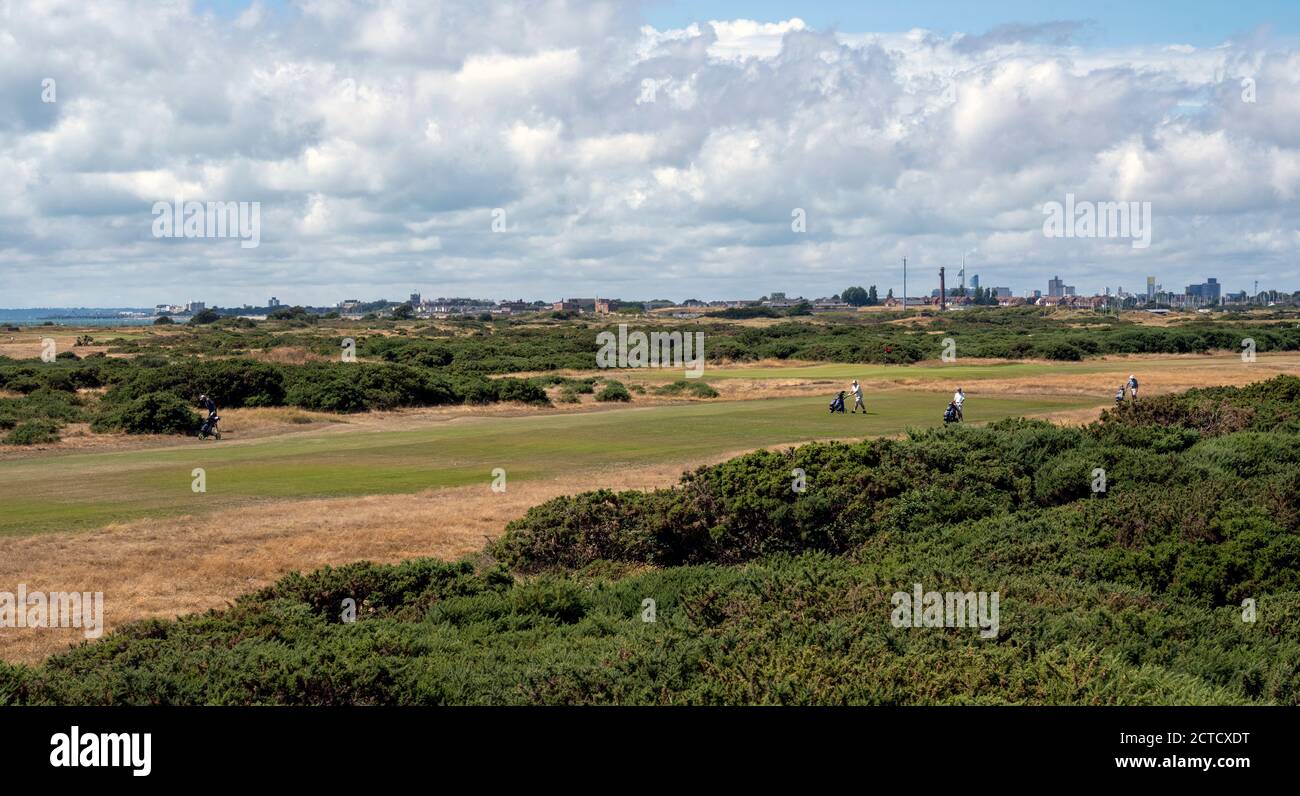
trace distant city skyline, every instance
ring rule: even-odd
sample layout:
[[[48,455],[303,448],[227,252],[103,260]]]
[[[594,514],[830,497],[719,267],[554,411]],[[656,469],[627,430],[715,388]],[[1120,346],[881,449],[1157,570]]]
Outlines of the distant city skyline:
[[[1230,286],[1213,276],[1182,286],[1166,286],[1156,277],[1132,282],[1132,289],[1121,284],[1101,286],[1094,290],[1080,290],[1058,275],[1048,278],[1045,287],[1019,289],[1005,285],[991,284],[979,274],[971,274],[965,287],[966,295],[972,295],[981,287],[999,297],[1038,297],[1122,295],[1146,300],[1169,295],[1184,296],[1209,303],[1241,295],[1254,299],[1260,293],[1275,292],[1289,295],[1299,291],[1276,285]],[[224,309],[272,309],[283,306],[338,307],[351,303],[370,304],[379,302],[410,303],[472,299],[501,303],[526,302],[558,302],[580,295],[580,290],[541,295],[511,294],[507,296],[426,292],[418,289],[408,292],[406,297],[362,294],[353,297],[322,301],[283,300],[277,296],[229,303],[192,299],[119,306],[59,305],[0,307],[0,309],[117,309],[128,307],[139,310],[166,308],[173,313],[196,311],[208,306]],[[752,301],[768,297],[832,298],[850,287],[876,288],[881,301],[890,293],[902,297],[901,289],[869,283],[853,283],[832,291],[811,291],[788,286],[785,290],[715,296],[696,293],[640,295],[589,294],[597,297],[627,301],[669,300],[679,304],[693,299],[707,302],[730,301]],[[938,296],[937,273],[934,285],[929,288],[914,279],[908,297]],[[947,284],[949,296],[961,289],[961,282]]]
[[[504,295],[445,292],[425,289],[404,291],[387,295],[375,292],[359,292],[355,297],[318,300],[281,299],[277,296],[229,302],[189,298],[148,302],[137,304],[39,304],[27,305],[11,304],[0,309],[150,309],[162,306],[183,307],[190,304],[228,309],[291,306],[336,307],[345,302],[356,301],[364,304],[385,301],[401,303],[418,296],[426,300],[464,298],[504,302],[519,300],[553,302],[582,294],[629,301],[671,300],[678,303],[694,299],[705,301],[754,300],[771,295],[829,298],[850,287],[876,287],[882,300],[892,290],[894,295],[902,296],[901,284],[897,287],[858,280],[833,290],[815,291],[795,286],[786,286],[784,290],[775,290],[717,295],[694,292],[663,291],[650,294],[625,293],[621,294],[573,290],[534,295],[516,292]],[[1145,279],[1133,279],[1127,287],[1122,283],[1098,286],[1095,290],[1084,290],[1060,278],[1062,292],[1053,292],[1052,284],[1059,274],[1047,279],[1044,286],[1019,288],[1013,285],[996,284],[979,274],[968,276],[967,295],[982,286],[987,290],[1010,291],[1009,295],[1020,297],[1073,295],[1090,296],[1121,294],[1143,298],[1149,295]],[[1151,293],[1195,296],[1210,301],[1243,293],[1252,298],[1258,294],[1254,284],[1227,284],[1212,275],[1199,281],[1183,285],[1165,285],[1157,278]],[[909,279],[909,297],[938,295],[937,271],[932,285],[925,282],[919,276]],[[1289,294],[1299,291],[1300,287],[1263,283],[1257,288],[1260,293],[1270,291]],[[1213,292],[1203,294],[1189,288],[1202,288],[1213,286]],[[960,288],[960,283],[948,283],[949,294]]]

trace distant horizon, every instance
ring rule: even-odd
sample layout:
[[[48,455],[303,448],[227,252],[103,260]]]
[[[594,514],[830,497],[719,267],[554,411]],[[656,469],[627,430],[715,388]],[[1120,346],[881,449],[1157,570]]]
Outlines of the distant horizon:
[[[836,296],[849,287],[872,288],[871,284],[854,284],[821,294],[801,293],[796,290],[771,290],[753,295],[720,295],[692,294],[676,297],[670,294],[647,296],[598,294],[574,292],[552,298],[540,298],[514,294],[499,296],[466,294],[454,295],[433,294],[420,290],[406,290],[406,297],[353,297],[323,302],[280,299],[280,307],[298,306],[324,309],[337,307],[341,302],[355,299],[364,304],[386,301],[399,304],[404,303],[412,292],[418,292],[423,299],[476,299],[495,302],[517,301],[552,303],[573,298],[607,298],[625,302],[668,300],[678,304],[688,300],[713,301],[755,301],[775,293],[783,293],[790,298],[818,299]],[[152,312],[160,304],[182,305],[187,302],[157,301],[139,305],[92,306],[88,305],[37,305],[17,307],[0,307],[0,312],[32,312],[46,310],[118,311]],[[1292,296],[1299,289],[1261,285],[1257,294],[1252,286],[1235,288],[1219,279],[1223,295],[1238,294],[1244,290],[1250,298],[1269,291]],[[208,309],[241,309],[246,306],[255,309],[271,308],[270,304],[244,301],[229,303],[206,301],[196,298],[189,301],[202,301]],[[913,280],[909,278],[909,298],[930,297],[938,288],[937,282],[921,292],[912,289]],[[1036,290],[1048,296],[1046,288],[1012,289],[1012,296],[1023,297]],[[1080,290],[1074,285],[1078,296],[1103,296],[1105,287],[1094,292]],[[1160,292],[1181,295],[1187,284],[1175,288],[1165,285]],[[1145,280],[1140,290],[1125,289],[1131,296],[1145,296]],[[1011,286],[987,283],[982,277],[980,287],[988,289]],[[882,301],[891,289],[875,285]],[[946,285],[949,291],[961,287],[949,280]],[[968,278],[965,290],[974,292]],[[901,287],[894,290],[895,296],[901,297]]]

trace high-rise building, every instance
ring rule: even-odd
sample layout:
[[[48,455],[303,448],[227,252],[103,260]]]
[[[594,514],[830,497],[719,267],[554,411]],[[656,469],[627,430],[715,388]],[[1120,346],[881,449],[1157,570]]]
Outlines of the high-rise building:
[[[418,292],[412,292],[409,297],[409,303],[413,306],[417,306],[421,304],[421,294]]]
[[[1188,297],[1195,299],[1203,303],[1213,303],[1219,301],[1221,294],[1221,287],[1216,278],[1208,278],[1206,283],[1198,284],[1188,285],[1185,292]]]
[[[1075,287],[1063,284],[1065,283],[1057,276],[1048,281],[1048,291],[1047,295],[1050,297],[1058,297],[1075,295]]]
[[[972,276],[971,281],[971,285],[972,291],[978,290],[980,286],[980,278],[978,274]]]
[[[1155,276],[1148,276],[1146,280],[1146,297],[1148,302],[1153,301],[1156,290]]]
[[[269,300],[267,307],[273,308],[281,306],[280,300],[276,297],[272,296]]]

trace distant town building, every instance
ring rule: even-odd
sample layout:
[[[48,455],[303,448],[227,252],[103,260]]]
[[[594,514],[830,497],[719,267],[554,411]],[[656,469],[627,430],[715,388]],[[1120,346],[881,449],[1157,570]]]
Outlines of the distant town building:
[[[412,292],[409,296],[408,303],[414,307],[418,306],[422,303],[421,294],[418,292]]]
[[[761,305],[775,309],[782,309],[794,307],[807,301],[801,296],[793,298],[787,298],[785,293],[772,293],[768,300],[761,302]]]
[[[1075,287],[1066,285],[1058,276],[1054,276],[1048,283],[1048,297],[1058,297],[1075,295]]]
[[[269,299],[267,306],[271,308],[280,307],[281,303],[277,297],[273,296]]]
[[[1185,291],[1185,295],[1192,299],[1194,303],[1213,303],[1219,301],[1221,294],[1221,287],[1216,278],[1209,278],[1206,283],[1198,284],[1188,285]]]

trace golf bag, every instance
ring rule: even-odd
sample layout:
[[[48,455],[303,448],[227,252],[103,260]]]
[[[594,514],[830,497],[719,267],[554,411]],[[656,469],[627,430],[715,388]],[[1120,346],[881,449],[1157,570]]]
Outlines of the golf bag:
[[[829,411],[833,413],[837,412],[842,413],[846,412],[845,407],[844,393],[842,392],[834,398],[830,404]]]
[[[201,439],[212,437],[216,439],[220,439],[220,432],[217,427],[220,417],[214,413],[209,415],[199,430],[198,437]]]
[[[946,409],[943,416],[943,420],[945,424],[956,422],[960,422],[960,412],[956,405],[950,403]]]

